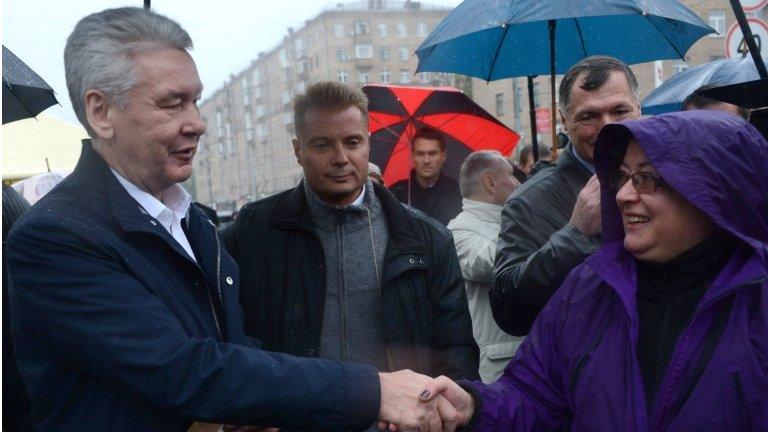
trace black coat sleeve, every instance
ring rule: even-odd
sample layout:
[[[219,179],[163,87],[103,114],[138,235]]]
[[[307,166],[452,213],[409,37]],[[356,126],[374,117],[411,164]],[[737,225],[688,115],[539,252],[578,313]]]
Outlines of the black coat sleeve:
[[[503,330],[515,336],[527,335],[535,319],[570,271],[598,248],[600,243],[599,237],[587,237],[566,221],[562,228],[551,231],[546,228],[545,219],[557,212],[552,209],[541,209],[548,206],[545,201],[531,202],[525,194],[509,199],[502,212],[502,224],[497,248],[492,289],[489,294],[494,319]]]
[[[479,380],[479,349],[473,337],[471,316],[469,312],[465,288],[455,247],[452,236],[449,235],[450,241],[441,250],[437,251],[437,266],[432,274],[432,299],[434,315],[433,332],[433,338],[437,352],[434,358],[433,370],[438,371],[455,380],[462,379]]]

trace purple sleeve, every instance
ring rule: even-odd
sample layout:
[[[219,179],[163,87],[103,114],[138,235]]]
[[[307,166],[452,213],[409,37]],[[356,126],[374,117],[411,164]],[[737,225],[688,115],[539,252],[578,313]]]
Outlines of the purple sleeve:
[[[489,385],[478,382],[473,383],[482,400],[480,417],[477,422],[476,431],[496,431],[500,430],[527,431],[557,429],[566,421],[568,404],[563,376],[563,365],[558,340],[562,335],[570,294],[573,290],[576,270],[574,270],[547,304],[535,321],[529,334],[499,380]]]

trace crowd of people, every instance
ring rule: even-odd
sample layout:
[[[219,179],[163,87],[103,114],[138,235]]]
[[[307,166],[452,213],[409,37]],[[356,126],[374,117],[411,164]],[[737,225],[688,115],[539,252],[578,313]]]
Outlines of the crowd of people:
[[[4,381],[15,385],[9,402],[4,384],[4,430],[139,430],[143,431],[302,430],[768,430],[768,142],[746,121],[744,109],[690,97],[684,111],[641,119],[638,83],[629,66],[607,56],[588,57],[569,69],[559,87],[559,110],[568,141],[556,160],[535,166],[527,149],[518,165],[496,151],[478,151],[466,157],[457,180],[441,169],[448,155],[441,132],[424,127],[411,140],[411,176],[386,188],[379,168],[369,162],[368,99],[359,88],[331,80],[314,83],[294,99],[294,155],[305,176],[295,188],[244,206],[233,223],[222,231],[180,184],[190,177],[198,140],[206,128],[197,107],[202,89],[187,34],[173,19],[136,7],[96,12],[80,20],[68,39],[64,54],[67,85],[75,112],[88,133],[75,171],[31,208],[3,188],[4,276],[13,339],[10,354],[4,349]]]

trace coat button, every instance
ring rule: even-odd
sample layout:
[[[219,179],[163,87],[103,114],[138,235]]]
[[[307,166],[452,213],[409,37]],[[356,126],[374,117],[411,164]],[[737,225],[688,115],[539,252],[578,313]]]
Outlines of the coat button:
[[[233,285],[233,280],[232,278],[228,276],[225,280],[228,285]]]
[[[157,224],[157,222],[153,220],[150,220],[150,223],[154,226],[158,225]]]
[[[311,357],[315,357],[316,355],[316,350],[314,349],[309,349],[307,352],[307,356]]]
[[[412,265],[413,264],[415,263],[415,259],[414,258],[410,258],[409,261]]]

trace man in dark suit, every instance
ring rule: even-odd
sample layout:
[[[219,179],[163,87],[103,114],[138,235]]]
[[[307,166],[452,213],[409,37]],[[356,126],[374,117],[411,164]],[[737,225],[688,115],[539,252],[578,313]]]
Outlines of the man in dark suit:
[[[378,418],[408,429],[441,427],[436,405],[419,405],[417,397],[425,378],[410,371],[380,374],[372,367],[262,352],[244,335],[239,293],[238,267],[220,245],[216,228],[191,201],[180,183],[190,178],[193,158],[205,126],[197,107],[202,87],[195,64],[187,51],[192,45],[188,34],[173,20],[139,8],[120,8],[93,14],[78,22],[65,47],[65,66],[68,89],[76,113],[92,139],[84,143],[82,155],[74,173],[27,212],[9,234],[8,260],[11,283],[12,328],[20,370],[30,396],[35,426],[40,430],[100,430],[185,431],[195,421],[327,430],[364,429]]]

